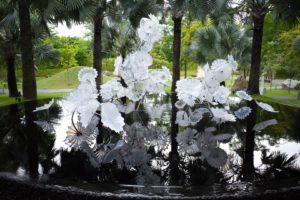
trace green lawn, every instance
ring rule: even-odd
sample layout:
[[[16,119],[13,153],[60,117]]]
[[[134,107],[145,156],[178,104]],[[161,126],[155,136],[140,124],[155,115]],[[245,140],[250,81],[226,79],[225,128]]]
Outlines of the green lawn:
[[[78,71],[84,67],[77,66],[79,67],[74,67],[61,71],[61,70],[57,73],[51,76],[47,77],[36,77],[37,83],[37,88],[40,89],[75,89],[79,85],[78,76]],[[19,91],[22,87],[22,84],[18,81],[18,85]],[[105,82],[110,79],[112,79],[105,76],[103,76]],[[3,86],[3,82],[0,83],[0,88],[4,87]]]
[[[72,68],[62,71],[48,78],[44,78],[39,80],[37,80],[37,85],[38,89],[73,89],[78,87],[79,83],[78,78],[78,71],[84,67],[72,67]],[[103,76],[104,82],[108,81],[108,80],[112,78],[105,76]]]
[[[266,90],[264,96],[272,99],[275,101],[279,102],[279,103],[287,105],[300,107],[300,100],[297,99],[298,95],[298,90],[292,90],[288,91],[287,89],[275,89],[271,90]]]
[[[7,96],[0,96],[0,107],[3,106],[9,105],[12,104],[19,103],[23,101],[22,98],[18,100],[19,99],[9,97]],[[45,94],[39,94],[38,97],[39,100],[45,99],[56,98],[61,98],[65,96],[67,94],[65,93],[49,93]]]
[[[266,90],[265,94],[267,95],[278,96],[294,97],[296,98],[298,94],[298,91],[296,90],[292,90],[288,91],[287,89],[274,89],[272,90]]]

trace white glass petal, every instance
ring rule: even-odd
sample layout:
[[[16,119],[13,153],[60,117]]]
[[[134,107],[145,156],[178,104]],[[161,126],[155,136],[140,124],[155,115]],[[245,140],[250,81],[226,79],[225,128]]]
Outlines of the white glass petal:
[[[235,116],[239,119],[245,119],[251,112],[251,108],[249,107],[243,107],[234,112]]]
[[[253,128],[254,131],[258,132],[268,127],[269,126],[278,124],[278,121],[276,119],[272,119],[270,120],[269,120],[256,124]]]
[[[105,126],[118,133],[122,131],[123,131],[123,126],[125,125],[124,120],[116,106],[112,103],[102,103],[101,106],[101,120],[104,126]]]
[[[35,112],[36,112],[44,110],[48,110],[54,103],[54,99],[52,99],[49,103],[44,105],[40,107],[38,107],[34,110],[32,111]]]
[[[244,100],[251,101],[253,100],[251,96],[249,94],[248,95],[246,91],[242,90],[238,91],[237,90],[236,94],[238,97]]]
[[[262,109],[267,111],[270,112],[276,113],[280,111],[273,110],[275,109],[270,105],[266,103],[256,101],[257,105],[262,108]]]

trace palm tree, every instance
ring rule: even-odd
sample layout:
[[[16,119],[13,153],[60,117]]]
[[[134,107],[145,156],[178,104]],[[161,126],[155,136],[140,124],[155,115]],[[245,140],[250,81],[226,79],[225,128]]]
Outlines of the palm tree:
[[[19,52],[20,35],[18,15],[18,10],[11,6],[6,2],[2,2],[0,5],[1,20],[0,25],[0,50],[6,62],[7,68],[7,78],[9,93],[9,97],[16,97],[20,95],[17,89],[17,86],[15,70],[16,57]],[[41,26],[41,22],[39,18],[35,15],[31,15],[31,21],[32,29],[34,32],[34,38],[32,38],[34,53],[34,60],[36,63],[45,62],[57,63],[59,59],[58,53],[54,49],[51,45],[43,44],[42,39],[49,36],[47,29],[43,26]]]
[[[99,90],[102,83],[102,74],[101,76],[102,70],[102,23],[103,17],[102,12],[100,8],[99,9],[98,7],[96,16],[94,18],[94,33],[93,40],[94,38],[93,45],[93,68],[97,69],[98,75],[96,79],[97,89]]]
[[[252,22],[253,30],[252,43],[251,62],[249,82],[248,89],[249,93],[254,94],[259,94],[259,82],[261,66],[261,59],[262,39],[263,35],[264,21],[266,14],[270,11],[271,7],[271,3],[270,0],[242,0],[244,1],[236,2],[238,5],[236,9],[243,13],[246,13],[250,15]]]
[[[15,72],[16,57],[17,49],[17,42],[19,39],[19,30],[18,26],[14,23],[11,23],[10,26],[4,26],[4,21],[6,16],[7,16],[9,8],[7,2],[4,2],[0,3],[0,18],[2,19],[0,23],[0,52],[2,55],[5,61],[7,69],[7,79],[9,95],[11,97],[18,97],[19,93],[17,87],[17,82]]]
[[[6,0],[1,2],[1,7],[6,4],[8,8],[7,16],[2,19],[6,22],[10,23],[15,16],[19,15],[18,24],[20,32],[20,39],[19,41],[21,50],[22,58],[23,84],[23,95],[25,100],[35,100],[37,95],[36,86],[35,74],[34,67],[34,54],[33,39],[37,38],[37,32],[42,30],[50,35],[50,31],[47,25],[49,23],[56,24],[60,22],[66,22],[67,25],[70,26],[72,22],[80,22],[84,18],[81,16],[92,16],[95,10],[91,9],[94,1],[88,0],[55,0],[51,1],[27,0]],[[36,17],[37,24],[33,23],[31,17]],[[34,32],[32,32],[33,25],[36,25],[36,28]],[[81,8],[81,10],[77,9]]]
[[[178,100],[177,95],[175,91],[176,87],[176,83],[180,78],[180,73],[181,39],[181,33],[182,21],[184,17],[187,12],[191,15],[198,19],[204,20],[209,14],[216,13],[219,7],[217,4],[222,2],[225,4],[227,3],[225,1],[213,0],[167,0],[168,4],[167,8],[170,10],[173,22],[173,37],[174,35],[173,42],[173,71],[172,76],[171,99],[172,106],[171,123],[171,154],[178,155],[177,147],[178,149],[178,144],[176,140],[176,137],[179,130],[178,125],[175,123],[176,119],[177,108],[175,106],[176,101]]]
[[[240,1],[231,1],[238,6],[235,8],[244,14],[249,14],[252,20],[253,26],[252,48],[251,61],[250,75],[248,89],[249,93],[254,94],[259,94],[259,81],[261,66],[261,56],[262,42],[264,23],[265,17],[268,12],[273,11],[278,20],[279,18],[290,21],[295,22],[300,14],[300,2],[292,0],[283,1],[279,0],[244,0]]]
[[[130,23],[135,30],[139,25],[140,20],[144,17],[148,17],[149,14],[155,14],[159,12],[164,3],[164,0],[117,0],[120,4],[119,20],[125,17],[130,21]]]
[[[36,100],[37,98],[37,91],[35,73],[34,69],[33,48],[32,38],[33,38],[31,26],[30,11],[30,5],[28,0],[19,0],[18,2],[19,12],[20,34],[20,43],[22,59],[23,83],[23,96],[24,100]]]
[[[109,1],[103,0],[92,0],[86,5],[82,4],[82,5],[76,7],[76,3],[74,6],[78,11],[79,18],[81,21],[91,21],[93,25],[93,66],[97,71],[99,75],[96,80],[98,91],[102,82],[102,62],[104,49],[103,48],[103,38],[105,30],[104,29],[106,20],[114,20],[118,22],[124,21],[124,18],[128,18],[132,26],[135,28],[138,26],[139,22],[142,17],[146,17],[157,10],[156,4],[156,0],[113,0]],[[73,1],[69,1],[71,5]],[[109,39],[114,39],[113,37]]]
[[[294,25],[299,24],[300,8],[300,1],[294,0],[287,0],[283,1],[279,0],[270,0],[273,6],[272,11],[275,16],[275,18],[276,20],[281,19],[289,23],[289,24]]]

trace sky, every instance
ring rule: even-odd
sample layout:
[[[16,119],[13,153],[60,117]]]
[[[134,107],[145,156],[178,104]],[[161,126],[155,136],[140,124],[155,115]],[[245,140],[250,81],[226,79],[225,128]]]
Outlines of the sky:
[[[84,38],[87,33],[88,33],[88,29],[86,28],[84,24],[73,24],[71,28],[69,29],[64,22],[63,24],[59,24],[56,28],[55,26],[54,29],[55,33],[59,36],[74,37],[80,37]]]

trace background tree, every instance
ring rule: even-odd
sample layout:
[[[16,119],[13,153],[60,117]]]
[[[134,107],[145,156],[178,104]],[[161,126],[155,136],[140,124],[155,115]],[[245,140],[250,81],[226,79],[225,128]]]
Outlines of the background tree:
[[[300,27],[298,26],[288,31],[281,34],[280,35],[280,40],[279,38],[281,50],[283,55],[283,59],[279,60],[282,62],[278,63],[282,66],[282,71],[286,73],[289,79],[290,78],[300,78],[300,58],[299,54],[295,48],[295,40],[300,34]]]
[[[193,51],[192,51],[190,47],[195,39],[196,31],[206,25],[206,24],[203,23],[199,21],[194,21],[191,16],[190,18],[189,15],[186,20],[183,21],[182,34],[182,42],[181,63],[183,64],[184,68],[184,76],[186,79],[188,69],[197,69],[197,65],[192,58]]]
[[[299,36],[295,39],[294,44],[294,48],[299,54],[300,52],[300,36]]]
[[[264,27],[264,32],[262,44],[262,69],[266,76],[271,80],[271,85],[272,83],[272,79],[275,78],[276,74],[278,74],[278,78],[284,78],[283,74],[281,73],[276,73],[281,67],[281,61],[284,57],[279,40],[280,34],[288,30],[289,28],[284,24],[282,20],[279,20],[275,21],[274,19],[274,15],[271,14],[273,13],[268,13],[265,18]]]

